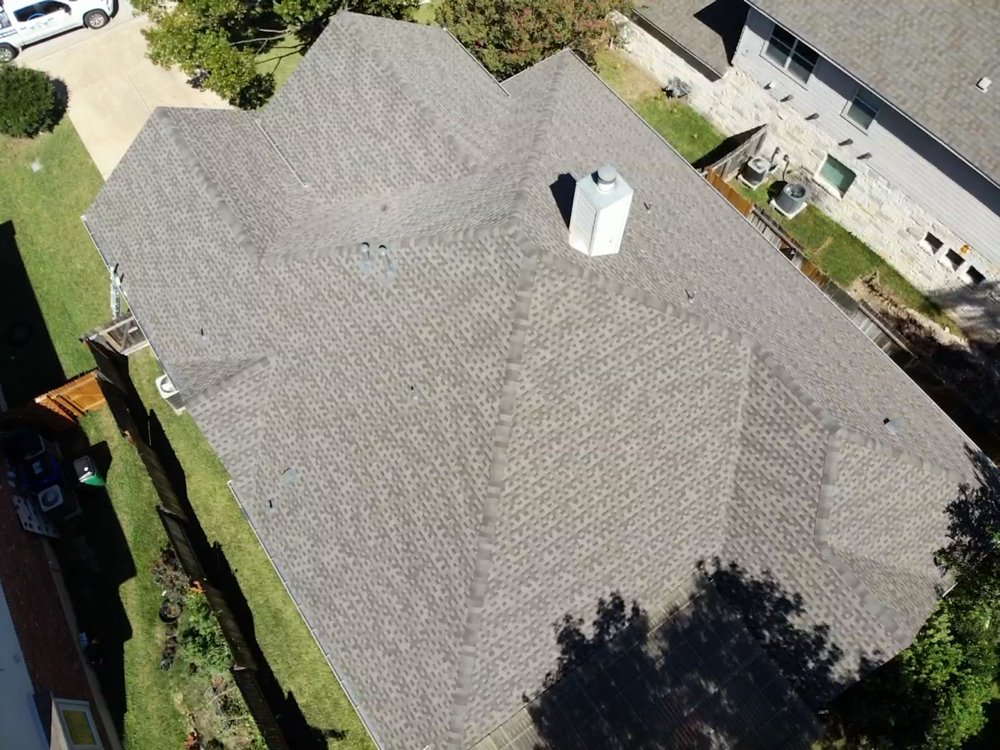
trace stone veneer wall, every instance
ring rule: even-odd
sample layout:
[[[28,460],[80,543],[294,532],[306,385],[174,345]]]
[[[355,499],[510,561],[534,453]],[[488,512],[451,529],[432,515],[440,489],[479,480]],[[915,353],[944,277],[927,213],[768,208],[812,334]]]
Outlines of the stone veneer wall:
[[[770,126],[760,154],[787,164],[786,176],[808,182],[811,202],[865,242],[923,292],[933,296],[952,313],[962,326],[987,338],[996,338],[1000,327],[1000,300],[989,299],[990,291],[970,286],[963,277],[969,259],[955,272],[944,258],[949,248],[958,252],[966,244],[955,232],[935,219],[927,211],[863,162],[846,155],[833,138],[768,92],[747,73],[734,67],[713,83],[660,42],[624,16],[619,16],[626,53],[663,84],[674,76],[690,84],[688,102],[727,135],[739,133],[765,123]],[[842,198],[813,178],[828,154],[850,166],[858,176]],[[921,242],[929,231],[944,243],[936,254],[924,248]],[[986,267],[979,259],[975,267],[990,280],[1000,280],[1000,267]]]

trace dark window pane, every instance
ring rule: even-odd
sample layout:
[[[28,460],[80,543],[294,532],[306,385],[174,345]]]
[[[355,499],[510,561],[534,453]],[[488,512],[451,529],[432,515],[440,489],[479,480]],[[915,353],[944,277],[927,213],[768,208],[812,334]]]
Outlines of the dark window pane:
[[[781,66],[784,67],[790,55],[790,48],[772,40],[768,45],[765,51],[766,56]]]
[[[794,77],[804,83],[808,81],[813,69],[814,65],[802,60],[797,53],[793,53],[788,65],[788,72]]]
[[[783,67],[786,64],[796,40],[791,34],[777,26],[775,26],[765,52],[768,57]]]
[[[864,129],[868,129],[875,118],[876,112],[869,109],[855,100],[847,111],[847,117]]]

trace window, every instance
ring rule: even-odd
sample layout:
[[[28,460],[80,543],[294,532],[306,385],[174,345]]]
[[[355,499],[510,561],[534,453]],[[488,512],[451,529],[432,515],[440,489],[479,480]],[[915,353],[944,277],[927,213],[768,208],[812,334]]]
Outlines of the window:
[[[7,28],[11,25],[10,21],[5,11],[0,6],[0,29]]]
[[[923,248],[932,254],[937,254],[943,246],[943,241],[938,238],[933,234],[928,232],[920,243]]]
[[[61,700],[55,700],[55,706],[58,711],[62,724],[65,738],[71,750],[101,750],[102,746],[99,737],[88,703],[83,701]]]
[[[14,11],[15,18],[21,22],[32,20],[56,13],[61,12],[70,13],[69,6],[56,2],[50,1],[46,1],[27,6]]]
[[[969,265],[963,277],[968,283],[974,286],[981,284],[985,281],[985,276],[977,269],[973,266]]]
[[[820,170],[819,175],[820,180],[835,191],[842,197],[846,194],[856,177],[855,173],[845,165],[833,157],[828,155]]]
[[[964,262],[964,258],[959,253],[952,249],[949,249],[941,259],[941,263],[949,267],[953,270],[957,270]]]
[[[848,119],[866,131],[877,117],[881,104],[870,91],[862,87],[858,91],[846,110],[845,115]]]
[[[818,60],[818,54],[791,34],[779,26],[775,25],[771,36],[764,53],[767,58],[780,67],[784,69],[793,77],[803,83],[807,82]]]

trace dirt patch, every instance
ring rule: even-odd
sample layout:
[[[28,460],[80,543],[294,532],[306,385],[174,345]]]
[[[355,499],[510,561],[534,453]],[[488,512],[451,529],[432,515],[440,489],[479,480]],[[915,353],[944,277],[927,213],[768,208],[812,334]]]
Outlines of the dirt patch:
[[[925,349],[932,341],[934,345],[969,350],[969,344],[965,338],[957,336],[939,324],[911,309],[901,305],[881,288],[874,277],[857,278],[848,290],[852,297],[861,301],[892,322],[897,331],[909,343],[919,349]],[[922,352],[914,350],[918,357]]]

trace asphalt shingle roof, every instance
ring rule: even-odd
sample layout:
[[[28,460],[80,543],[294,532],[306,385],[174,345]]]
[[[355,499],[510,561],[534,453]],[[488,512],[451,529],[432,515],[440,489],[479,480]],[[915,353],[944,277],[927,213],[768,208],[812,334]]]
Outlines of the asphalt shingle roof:
[[[829,638],[841,655],[822,685],[810,683],[750,619],[746,632],[699,650],[694,663],[716,675],[691,703],[642,720],[687,733],[727,709],[742,735],[764,742],[777,726],[806,727],[806,709],[856,677],[862,656],[890,657],[910,640],[933,604],[938,577],[931,559],[945,532],[944,507],[967,472],[963,436],[918,388],[570,52],[560,53],[498,86],[445,31],[342,13],[336,16],[285,88],[259,113],[157,110],[85,218],[104,258],[120,264],[130,305],[205,435],[224,463],[252,523],[356,703],[385,747],[520,747],[537,735],[544,677],[560,656],[551,625],[566,613],[585,617],[613,589],[647,609],[660,639],[681,644],[663,674],[683,674],[681,654],[698,631],[675,616],[678,591],[687,592],[700,561],[718,558],[794,593],[793,625]],[[571,249],[554,192],[607,161],[615,164],[637,192],[620,254],[592,260]],[[747,615],[733,603],[684,610],[726,633]],[[744,685],[735,677],[752,661],[759,686]],[[766,657],[737,646],[764,638]],[[898,436],[883,429],[888,415],[904,426]],[[716,601],[702,589],[694,602]]]
[[[1000,90],[995,86],[984,94],[975,84],[984,76],[1000,82],[1000,3],[995,0],[910,0],[894,3],[874,3],[861,0],[753,0],[753,4],[826,56],[836,62],[918,122],[996,182],[1000,182]]]

